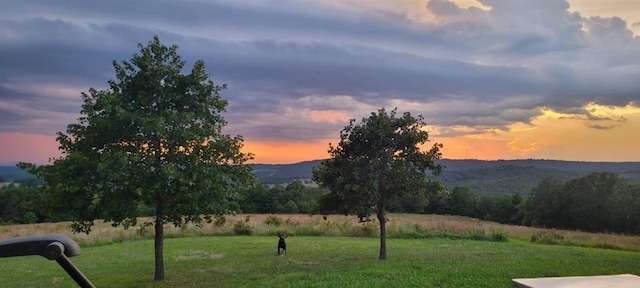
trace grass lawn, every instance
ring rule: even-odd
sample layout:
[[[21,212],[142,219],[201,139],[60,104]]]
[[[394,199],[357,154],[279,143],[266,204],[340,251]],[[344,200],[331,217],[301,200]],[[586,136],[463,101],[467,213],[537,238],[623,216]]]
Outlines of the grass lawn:
[[[511,287],[511,278],[589,275],[616,274],[628,273],[640,275],[640,252],[538,244],[517,240],[504,242],[440,239],[387,239],[387,261],[377,261],[379,242],[378,238],[292,236],[287,239],[288,255],[276,256],[277,236],[202,236],[201,237],[169,238],[165,240],[165,254],[166,280],[161,283],[153,283],[153,241],[145,239],[99,246],[83,247],[82,254],[71,259],[97,287],[390,287]],[[77,287],[56,262],[37,256],[0,259],[1,287]]]

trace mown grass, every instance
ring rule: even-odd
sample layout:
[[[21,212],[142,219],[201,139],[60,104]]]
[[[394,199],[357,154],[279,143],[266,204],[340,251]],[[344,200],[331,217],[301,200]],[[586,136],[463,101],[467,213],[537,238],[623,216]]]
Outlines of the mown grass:
[[[83,253],[71,259],[97,287],[389,287],[510,287],[512,278],[640,273],[640,253],[603,249],[533,244],[521,241],[498,242],[442,239],[389,239],[388,244],[388,261],[377,261],[379,243],[377,238],[293,236],[288,238],[288,253],[284,256],[276,256],[277,237],[268,236],[205,236],[167,239],[165,243],[166,280],[161,283],[153,283],[153,240],[128,241],[116,244],[83,248]],[[74,283],[55,262],[38,256],[0,259],[3,268],[0,272],[3,287],[75,287]]]
[[[379,244],[377,223],[358,223],[355,216],[332,215],[325,221],[321,216],[295,215],[229,215],[223,225],[207,224],[202,227],[191,226],[182,229],[167,225],[165,247],[166,282],[153,283],[154,263],[152,231],[136,228],[126,230],[98,222],[92,234],[72,234],[67,223],[0,226],[0,239],[29,235],[56,233],[68,235],[82,245],[82,254],[71,259],[98,287],[380,287],[391,285],[401,287],[510,287],[512,278],[640,273],[640,237],[606,234],[598,234],[503,225],[461,217],[427,215],[391,214],[388,228],[388,261],[377,261]],[[76,287],[74,283],[56,263],[39,256],[0,258],[0,287]],[[277,233],[287,233],[289,250],[286,256],[276,256]],[[236,226],[246,226],[252,236],[237,236]]]

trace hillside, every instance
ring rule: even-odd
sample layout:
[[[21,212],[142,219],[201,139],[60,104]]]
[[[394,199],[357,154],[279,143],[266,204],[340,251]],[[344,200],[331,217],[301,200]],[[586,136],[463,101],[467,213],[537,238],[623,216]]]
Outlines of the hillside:
[[[14,182],[19,180],[35,178],[35,176],[34,176],[22,169],[14,165],[10,165],[12,166],[0,166],[0,178],[5,180],[6,181],[10,182]]]
[[[447,187],[462,186],[467,186],[481,195],[495,195],[519,193],[523,195],[528,195],[530,191],[540,180],[552,176],[564,181],[581,177],[593,172],[611,172],[640,183],[640,162],[592,162],[545,160],[499,160],[495,161],[473,160],[457,160],[443,159],[438,162],[446,167],[444,171],[439,177],[429,176],[433,179],[442,180]],[[262,182],[268,184],[280,184],[298,180],[307,180],[311,178],[313,167],[320,165],[321,160],[315,160],[285,165],[253,164],[255,173]]]
[[[517,193],[528,195],[531,188],[541,180],[552,176],[564,181],[581,177],[593,172],[612,172],[636,182],[640,182],[640,162],[594,162],[543,160],[500,160],[494,161],[472,160],[457,160],[443,159],[438,162],[446,167],[444,171],[439,177],[429,176],[433,179],[442,180],[448,187],[461,186],[467,186],[481,195],[496,195]],[[313,167],[320,166],[321,160],[316,160],[289,164],[252,164],[256,176],[265,184],[285,184],[296,180],[311,181]],[[15,166],[0,166],[0,177],[10,181],[14,181],[27,178],[33,178],[33,176]]]

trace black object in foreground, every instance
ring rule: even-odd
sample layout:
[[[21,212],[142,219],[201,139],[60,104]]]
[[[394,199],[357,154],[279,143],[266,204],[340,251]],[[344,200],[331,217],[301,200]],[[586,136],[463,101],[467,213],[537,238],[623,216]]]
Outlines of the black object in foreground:
[[[69,237],[62,235],[52,234],[50,235],[32,236],[13,238],[8,240],[0,241],[0,258],[21,256],[38,255],[42,256],[50,260],[56,260],[61,267],[71,276],[80,287],[88,287],[95,288],[88,278],[70,261],[68,257],[72,257],[80,254],[81,252],[79,245]]]

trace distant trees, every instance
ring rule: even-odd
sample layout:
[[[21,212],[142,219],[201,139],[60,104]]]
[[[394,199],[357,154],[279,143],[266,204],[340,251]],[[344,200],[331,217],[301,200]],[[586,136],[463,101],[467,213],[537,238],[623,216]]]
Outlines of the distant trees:
[[[618,190],[621,183],[616,174],[610,173],[593,173],[584,177],[572,180],[566,183],[563,188],[567,206],[568,218],[572,227],[584,231],[599,231],[610,224],[610,212],[606,208],[607,203],[613,193]]]
[[[13,224],[23,224],[34,223],[38,220],[31,206],[31,201],[37,196],[37,192],[35,188],[11,184],[0,188],[0,223]],[[34,218],[25,217],[25,215],[30,212],[36,217]]]
[[[313,178],[320,186],[329,189],[329,198],[334,204],[342,203],[339,207],[355,213],[367,208],[374,208],[380,227],[380,248],[379,259],[386,260],[386,212],[393,200],[417,193],[431,187],[425,173],[430,170],[435,176],[442,171],[442,167],[433,161],[441,157],[442,144],[435,144],[426,151],[422,151],[422,146],[428,142],[428,134],[424,129],[426,124],[422,116],[414,117],[407,112],[397,118],[396,108],[389,113],[383,109],[373,112],[368,118],[364,118],[357,124],[354,118],[340,133],[340,141],[337,146],[329,146],[330,159],[322,161],[321,166],[313,171]]]
[[[610,211],[609,217],[608,217],[610,225],[609,230],[612,231],[630,234],[640,234],[640,185],[622,181],[610,195],[604,206],[604,211]]]
[[[575,229],[592,232],[612,232],[634,234],[640,234],[640,185],[632,183],[624,179],[619,178],[616,174],[608,172],[598,172],[563,183],[553,178],[549,178],[542,181],[532,190],[531,196],[527,199],[523,208],[524,219],[523,224],[541,227]]]
[[[447,214],[464,216],[476,218],[478,217],[479,200],[477,194],[467,187],[454,187],[449,196],[445,201],[445,213]]]
[[[0,215],[1,223],[23,223],[23,215],[28,211],[24,204],[25,199],[28,199],[29,195],[28,196],[29,191],[23,187],[13,185],[9,185],[0,189]]]
[[[239,191],[240,199],[238,202],[238,211],[244,213],[286,213],[291,214],[295,213],[306,214],[312,214],[317,213],[317,208],[319,199],[328,192],[316,187],[307,187],[298,181],[294,181],[285,186],[281,185],[276,185],[269,188],[263,184],[257,184],[250,187],[241,188]]]
[[[563,229],[577,229],[596,232],[612,232],[630,234],[640,234],[640,184],[626,180],[608,172],[600,172],[563,182],[555,178],[545,178],[532,188],[530,196],[525,197],[517,193],[511,194],[481,196],[473,189],[462,186],[457,186],[438,190],[429,188],[417,193],[394,199],[389,203],[388,211],[395,213],[443,214],[467,216],[500,223]],[[338,214],[354,214],[358,212],[348,208],[340,198],[323,188],[302,185],[302,182],[295,181],[285,185],[264,185],[259,183],[250,186],[233,188],[233,193],[239,195],[235,200],[231,199],[225,204],[228,209],[241,213],[290,213],[313,214],[329,211]],[[9,224],[67,221],[75,219],[63,211],[52,211],[43,209],[42,203],[46,203],[46,195],[34,187],[10,185],[0,188],[0,223]],[[140,205],[138,209],[139,215],[152,216],[155,211],[146,205]],[[583,215],[595,209],[592,217]],[[596,196],[586,197],[591,194]]]
[[[499,196],[484,196],[480,198],[480,203],[479,216],[483,219],[500,223],[517,225],[521,224],[523,219],[522,206],[525,200],[520,194],[516,193],[517,194],[507,194]]]
[[[252,155],[241,152],[243,141],[241,136],[233,137],[222,133],[222,128],[227,124],[222,115],[228,103],[219,94],[226,86],[215,85],[206,73],[203,61],[197,60],[188,74],[182,74],[185,63],[177,53],[178,46],[166,47],[155,37],[145,46],[139,44],[140,51],[130,61],[114,62],[116,81],[109,81],[109,89],[99,91],[93,88],[82,94],[83,104],[78,124],[69,124],[66,133],[59,132],[57,138],[64,155],[49,165],[37,166],[27,163],[20,164],[47,182],[42,188],[45,202],[51,213],[66,211],[74,218],[74,231],[89,233],[96,218],[127,227],[135,223],[143,208],[152,213],[155,230],[155,269],[154,280],[164,280],[163,240],[165,223],[183,226],[191,222],[198,224],[233,208],[228,205],[237,195],[235,190],[239,185],[253,180],[252,168],[245,163]]]
[[[523,207],[524,215],[523,224],[528,226],[549,227],[563,228],[569,225],[569,218],[566,212],[569,204],[569,200],[565,195],[563,189],[564,183],[554,177],[542,179],[536,186],[531,189],[530,195]]]

